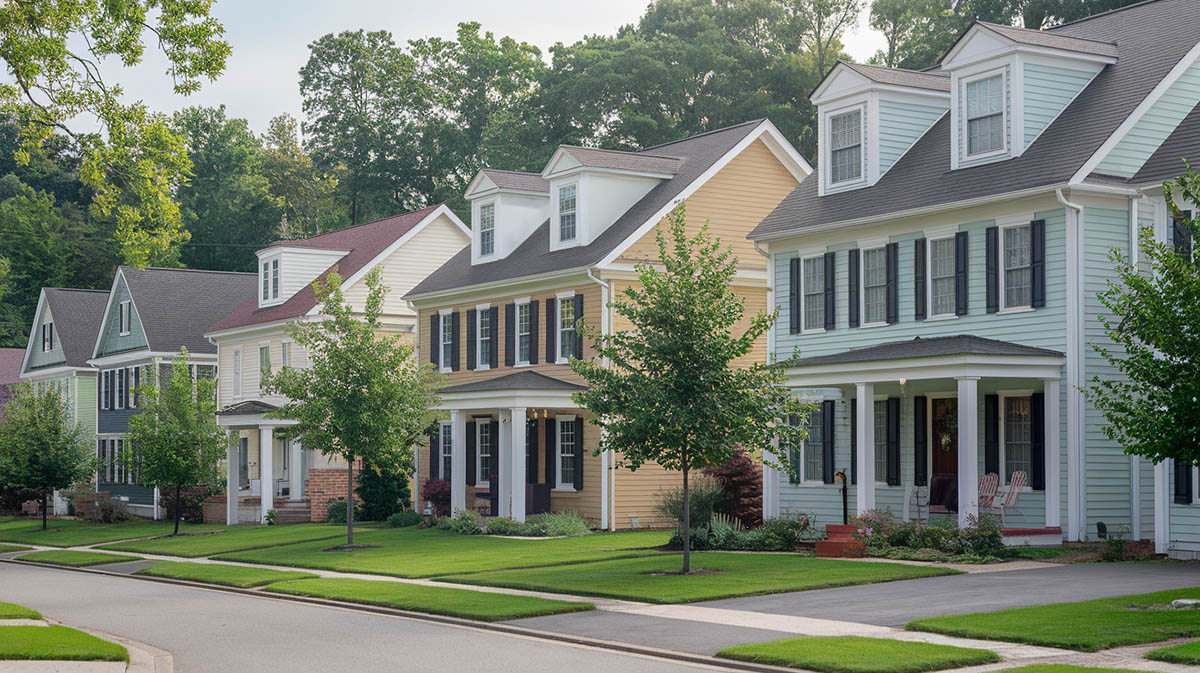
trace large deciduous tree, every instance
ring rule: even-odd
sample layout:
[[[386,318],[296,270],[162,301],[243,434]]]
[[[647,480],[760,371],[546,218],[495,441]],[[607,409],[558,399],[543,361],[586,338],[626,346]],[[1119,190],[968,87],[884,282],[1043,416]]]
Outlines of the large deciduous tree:
[[[804,422],[792,425],[782,422],[790,417],[807,419],[811,406],[795,398],[783,384],[782,371],[763,362],[739,367],[734,362],[748,355],[774,322],[775,313],[753,315],[743,333],[735,333],[744,316],[744,302],[731,285],[737,266],[737,258],[703,227],[695,236],[688,236],[681,204],[656,231],[660,261],[637,265],[639,284],[628,287],[611,306],[632,328],[607,335],[583,325],[583,331],[596,344],[595,358],[571,360],[570,367],[588,381],[588,390],[573,394],[580,406],[593,414],[590,422],[603,429],[598,451],[612,450],[631,471],[651,461],[682,474],[684,551],[682,573],[690,572],[690,506],[689,477],[692,470],[728,463],[740,447],[762,452],[778,437],[785,447],[804,437]]]
[[[839,56],[841,44],[840,38],[857,24],[859,16],[866,5],[867,0],[786,0],[786,5],[791,16],[790,27],[801,43],[806,45],[815,57],[814,63],[817,78],[823,78]]]
[[[350,221],[349,215],[337,198],[338,172],[319,169],[305,150],[300,139],[298,121],[284,113],[271,119],[267,131],[262,137],[263,148],[262,171],[268,182],[270,193],[280,208],[279,236],[286,239],[303,238],[347,226]]]
[[[308,355],[311,365],[305,368],[284,368],[264,380],[264,391],[282,395],[288,400],[273,416],[297,421],[290,431],[305,447],[342,460],[347,464],[347,547],[353,545],[353,470],[355,461],[361,459],[366,469],[385,470],[411,476],[414,446],[423,439],[430,411],[438,400],[435,390],[437,379],[431,367],[417,362],[413,355],[414,346],[397,335],[384,333],[380,319],[387,288],[382,284],[380,268],[374,268],[364,278],[368,293],[363,307],[351,307],[341,290],[342,280],[335,269],[313,283],[323,319],[316,321],[289,323],[288,333]]]

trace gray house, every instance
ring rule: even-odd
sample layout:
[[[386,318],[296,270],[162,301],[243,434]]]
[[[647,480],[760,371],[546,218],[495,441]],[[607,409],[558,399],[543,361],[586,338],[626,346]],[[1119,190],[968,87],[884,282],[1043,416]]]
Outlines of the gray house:
[[[1156,0],[1039,32],[977,22],[931,70],[916,72],[839,62],[812,94],[819,121],[819,167],[749,237],[769,252],[779,317],[770,348],[798,394],[819,403],[808,441],[790,451],[800,474],[794,481],[770,469],[764,477],[766,514],[790,510],[813,512],[822,523],[842,523],[839,471],[849,481],[849,511],[889,509],[901,519],[955,517],[962,523],[981,510],[1003,511],[1008,542],[1049,544],[1097,537],[1097,524],[1156,540],[1159,550],[1181,557],[1200,556],[1200,508],[1195,465],[1149,464],[1103,436],[1104,418],[1083,394],[1094,378],[1115,375],[1093,346],[1108,346],[1097,294],[1114,276],[1110,250],[1129,255],[1143,235],[1187,247],[1164,202],[1162,184],[1183,172],[1182,157],[1200,158],[1200,17],[1194,0]]]
[[[96,448],[101,464],[97,478],[97,489],[126,500],[132,513],[157,519],[160,515],[156,491],[136,485],[136,475],[127,469],[123,457],[130,416],[137,413],[140,401],[136,392],[138,385],[151,379],[150,374],[169,366],[182,347],[187,349],[193,376],[217,376],[217,348],[203,336],[206,328],[225,317],[246,299],[255,296],[256,274],[160,268],[138,269],[122,265],[116,272],[88,363],[98,370]]]

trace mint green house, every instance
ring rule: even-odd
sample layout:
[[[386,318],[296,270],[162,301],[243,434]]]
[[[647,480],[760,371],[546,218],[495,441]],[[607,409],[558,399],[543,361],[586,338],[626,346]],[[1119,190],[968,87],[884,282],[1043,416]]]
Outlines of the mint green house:
[[[1192,0],[1156,0],[1040,32],[977,22],[931,70],[918,72],[839,62],[811,95],[819,121],[819,168],[749,235],[769,256],[779,317],[769,349],[799,396],[821,403],[811,419],[810,439],[789,451],[799,476],[764,471],[764,511],[768,516],[791,510],[814,513],[823,524],[843,522],[839,473],[846,475],[849,514],[885,508],[904,519],[968,518],[984,510],[1002,514],[1008,543],[1043,544],[1096,538],[1099,524],[1113,532],[1127,525],[1135,538],[1154,539],[1159,550],[1180,557],[1200,557],[1199,476],[1194,465],[1158,464],[1128,455],[1102,432],[1105,421],[1083,394],[1094,378],[1115,375],[1093,346],[1107,346],[1097,294],[1113,276],[1110,250],[1128,255],[1142,235],[1190,247],[1167,211],[1161,184],[1183,172],[1182,158],[1200,159],[1200,17]]]

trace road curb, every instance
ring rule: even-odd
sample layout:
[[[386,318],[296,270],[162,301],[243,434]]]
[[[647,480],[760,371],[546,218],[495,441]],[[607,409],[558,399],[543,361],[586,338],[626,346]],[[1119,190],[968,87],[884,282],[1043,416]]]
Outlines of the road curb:
[[[486,622],[462,618],[401,610],[392,608],[301,596],[265,592],[255,589],[232,587],[168,578],[112,572],[93,567],[73,567],[31,562],[9,558],[0,562],[160,583],[260,598],[336,608],[436,623],[461,628],[493,632],[577,646],[614,651],[619,653],[730,670],[747,671],[758,673],[794,673],[795,669],[752,662],[748,662],[633,644],[540,630],[499,622]],[[162,669],[139,669],[137,673],[171,673],[172,668]],[[114,635],[106,634],[102,637],[117,639]]]
[[[52,620],[46,620],[51,623],[60,624],[124,646],[128,651],[130,659],[125,673],[173,673],[173,658],[170,652],[136,641],[120,636],[102,631],[63,623]]]

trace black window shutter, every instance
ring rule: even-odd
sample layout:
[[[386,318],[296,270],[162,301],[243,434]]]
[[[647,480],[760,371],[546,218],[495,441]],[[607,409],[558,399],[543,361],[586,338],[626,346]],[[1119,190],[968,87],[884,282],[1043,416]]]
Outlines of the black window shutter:
[[[505,306],[505,325],[504,329],[505,339],[505,365],[511,367],[515,365],[516,339],[516,304],[510,303]]]
[[[886,292],[886,319],[889,324],[898,323],[898,243],[888,243],[885,249],[887,281]]]
[[[827,484],[833,484],[835,471],[834,434],[834,400],[824,400],[822,404],[822,423],[823,435],[821,439],[823,459],[823,481]]]
[[[577,359],[583,357],[583,335],[582,331],[579,327],[578,322],[584,316],[584,298],[583,294],[576,294],[574,297],[574,316],[577,322],[574,334],[574,355]]]
[[[999,272],[998,268],[999,258],[999,230],[997,226],[987,227],[985,234],[986,280],[986,309],[988,313],[995,313],[999,311]]]
[[[1034,393],[1031,398],[1031,464],[1030,485],[1033,490],[1045,490],[1045,432],[1044,393]]]
[[[115,400],[116,402],[116,370],[110,370],[109,372],[108,407],[110,409],[116,409]]]
[[[538,364],[539,360],[539,322],[540,318],[539,307],[539,302],[536,300],[532,300],[529,305],[529,338],[530,342],[529,355],[529,364]]]
[[[546,301],[546,316],[547,320],[546,331],[546,358],[548,365],[557,361],[555,321],[556,298],[548,298]]]
[[[799,461],[800,457],[798,448],[794,442],[789,442],[787,449],[787,461],[791,468],[789,475],[789,483],[799,483],[800,466]],[[799,417],[793,414],[788,416],[788,424],[794,427],[799,424]]]
[[[955,236],[955,315],[967,315],[969,311],[968,278],[969,245],[968,232],[957,232]]]
[[[430,316],[430,339],[429,343],[430,347],[429,358],[429,362],[436,366],[440,365],[439,355],[440,349],[440,318],[439,314],[435,313]]]
[[[582,490],[584,487],[584,462],[585,452],[583,448],[584,430],[584,423],[582,418],[577,416],[574,422],[575,426],[575,446],[574,450],[575,464],[574,486],[576,490]]]
[[[851,248],[848,252],[848,327],[858,327],[860,323],[860,303],[859,299],[861,279],[859,269],[860,250]]]
[[[835,285],[836,271],[836,252],[827,252],[824,256],[824,270],[825,330],[836,329],[836,289]]]
[[[914,316],[916,320],[924,320],[927,316],[927,303],[926,275],[927,265],[926,261],[927,247],[927,242],[925,238],[919,238],[914,241]]]
[[[926,396],[914,396],[914,482],[916,486],[926,486],[928,481],[928,470],[927,413],[928,405]]]
[[[526,423],[526,481],[530,484],[538,484],[538,459],[539,451],[538,422],[536,418],[529,418]]]
[[[473,421],[467,421],[466,426],[466,483],[473,486],[477,483],[476,464],[476,423]]]
[[[799,257],[794,257],[789,260],[789,325],[790,333],[795,334],[801,332],[801,302],[800,285],[801,261]]]
[[[490,313],[490,318],[489,322],[491,331],[488,354],[490,367],[495,369],[498,365],[498,349],[497,345],[499,329],[498,328],[499,323],[498,318],[498,307],[492,307],[488,309]]]
[[[476,353],[477,349],[477,309],[470,309],[466,312],[467,318],[467,325],[466,329],[467,339],[467,370],[475,370],[477,367]]]
[[[441,466],[439,446],[439,430],[434,430],[430,435],[429,460],[429,480],[435,480],[440,478],[440,466]]]
[[[1046,298],[1045,242],[1045,220],[1033,220],[1031,224],[1031,306],[1036,307],[1044,307]]]
[[[1184,220],[1191,218],[1191,211],[1181,211],[1181,217],[1172,219],[1172,242],[1174,251],[1184,257],[1190,259],[1192,251],[1192,243],[1191,234]]]
[[[900,485],[900,434],[899,430],[900,412],[900,400],[897,396],[887,398],[886,410],[887,430],[886,457],[887,485]]]
[[[545,463],[544,467],[545,479],[545,483],[552,489],[557,486],[556,469],[557,431],[557,420],[553,417],[544,419],[545,447]]]
[[[490,421],[489,424],[491,428],[490,436],[491,440],[490,455],[491,457],[488,477],[490,488],[493,494],[497,493],[499,489],[499,477],[498,477],[500,458],[499,445],[499,421]]]
[[[857,399],[853,397],[850,401],[850,447],[851,455],[850,459],[851,467],[851,483],[855,484],[857,480]]]
[[[999,396],[994,394],[984,395],[984,448],[985,452],[984,469],[985,474],[994,473],[998,475],[1000,471],[999,458]]]
[[[461,313],[456,311],[451,314],[452,347],[451,366],[451,371],[458,371],[460,367],[460,360],[461,342],[460,337],[461,333],[460,328],[460,319]]]
[[[1193,472],[1192,465],[1184,461],[1173,459],[1174,475],[1174,502],[1178,504],[1191,504],[1192,500],[1193,484]]]

